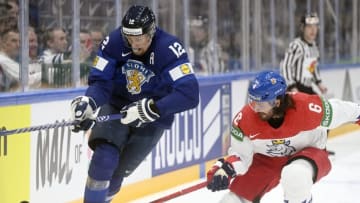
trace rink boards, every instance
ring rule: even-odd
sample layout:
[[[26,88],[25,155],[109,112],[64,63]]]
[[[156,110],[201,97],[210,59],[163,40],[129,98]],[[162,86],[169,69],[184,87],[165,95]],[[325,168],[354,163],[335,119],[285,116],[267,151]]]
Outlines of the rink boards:
[[[171,129],[166,131],[160,141],[135,172],[124,182],[124,186],[113,202],[124,202],[204,177],[206,170],[217,157],[224,155],[229,144],[229,127],[231,119],[246,102],[246,92],[248,85],[248,80],[253,74],[235,74],[206,78],[200,78],[200,105],[196,108],[176,115],[174,124]],[[92,152],[87,148],[87,136],[82,133],[72,133],[68,127],[38,131],[4,137],[0,137],[0,202],[9,203],[15,203],[25,200],[32,202],[81,202],[87,173],[87,169]],[[73,97],[83,94],[84,89],[69,89],[50,92],[42,92],[4,95],[0,95],[0,127],[5,125],[8,130],[12,129],[56,122],[70,117],[70,102]],[[353,66],[345,68],[333,68],[322,71],[322,76],[325,84],[329,89],[328,97],[333,97],[360,102],[360,83],[355,76],[360,76],[360,68]],[[347,126],[331,133],[335,136],[347,131],[352,130],[354,126]]]

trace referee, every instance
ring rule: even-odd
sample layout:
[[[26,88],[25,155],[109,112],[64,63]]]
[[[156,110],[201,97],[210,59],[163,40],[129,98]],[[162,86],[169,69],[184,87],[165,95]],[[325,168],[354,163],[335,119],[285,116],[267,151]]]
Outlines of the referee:
[[[327,88],[322,84],[319,72],[318,65],[319,55],[319,51],[315,41],[317,36],[319,23],[319,19],[316,13],[310,13],[312,14],[307,14],[301,17],[300,24],[300,36],[296,38],[291,42],[287,51],[286,51],[284,59],[280,62],[280,72],[284,77],[287,83],[289,91],[297,91],[304,92],[310,94],[317,94],[313,88],[314,85],[318,87],[319,90],[322,95],[327,92]]]
[[[317,36],[319,23],[319,19],[316,13],[311,13],[305,15],[301,17],[300,24],[300,36],[296,38],[291,42],[287,51],[286,51],[284,59],[280,62],[280,72],[285,79],[288,86],[288,91],[298,92],[302,92],[310,94],[318,94],[325,95],[327,92],[327,88],[322,84],[320,76],[318,67],[319,55],[319,50],[317,46],[315,41]],[[335,151],[327,150],[330,155],[335,155]],[[313,86],[317,86],[320,92],[316,92],[313,88]]]

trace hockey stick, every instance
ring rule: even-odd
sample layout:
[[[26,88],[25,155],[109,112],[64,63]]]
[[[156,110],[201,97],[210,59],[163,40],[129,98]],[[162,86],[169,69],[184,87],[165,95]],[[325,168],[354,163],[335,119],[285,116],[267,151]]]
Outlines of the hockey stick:
[[[149,203],[161,203],[175,198],[181,196],[195,191],[203,188],[207,185],[207,181],[206,181],[199,183],[186,188],[180,190],[165,196],[152,201]]]
[[[6,128],[4,127],[0,128],[0,136],[5,136],[13,134],[17,134],[21,133],[34,131],[48,129],[57,128],[61,127],[70,126],[74,125],[78,123],[78,121],[63,121],[61,122],[56,122],[51,124],[47,124],[35,126],[28,127],[15,129],[11,130],[6,130]],[[108,115],[100,116],[96,117],[96,122],[104,122],[112,120],[120,119],[121,118],[121,114],[110,114],[112,115]]]

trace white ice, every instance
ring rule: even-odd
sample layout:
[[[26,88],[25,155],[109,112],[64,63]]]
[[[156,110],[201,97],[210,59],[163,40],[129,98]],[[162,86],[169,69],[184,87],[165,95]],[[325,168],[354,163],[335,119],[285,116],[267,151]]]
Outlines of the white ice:
[[[332,170],[327,176],[314,185],[313,190],[313,203],[355,203],[360,202],[360,129],[337,137],[331,138],[328,142],[327,148],[336,152],[335,156],[331,156],[332,164]],[[180,196],[168,201],[170,203],[177,203],[200,202],[213,203],[218,202],[226,191],[216,192],[212,192],[203,187],[202,189]],[[195,184],[205,180],[199,180],[194,182],[159,193],[148,196],[132,202],[137,203],[149,202]],[[278,186],[263,197],[260,203],[278,203],[282,202],[282,188]]]

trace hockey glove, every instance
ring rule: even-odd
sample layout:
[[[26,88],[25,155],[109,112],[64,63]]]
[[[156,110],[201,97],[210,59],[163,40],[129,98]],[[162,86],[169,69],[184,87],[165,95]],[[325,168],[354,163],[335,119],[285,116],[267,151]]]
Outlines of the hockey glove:
[[[97,108],[95,101],[91,98],[86,96],[78,96],[71,102],[71,106],[72,118],[74,121],[78,121],[78,123],[72,126],[72,131],[75,132],[80,132],[78,131],[83,130],[85,131],[92,128],[95,124],[95,116],[94,114]]]
[[[222,159],[218,159],[218,160],[207,173],[207,188],[212,191],[218,191],[227,189],[229,185],[231,179],[235,177],[236,173],[231,163],[228,162],[223,159],[225,158],[220,158]]]
[[[160,117],[159,113],[152,99],[144,98],[144,99],[134,102],[122,108],[120,112],[122,114],[121,123],[132,126],[133,127],[143,127],[149,123],[154,121]]]

